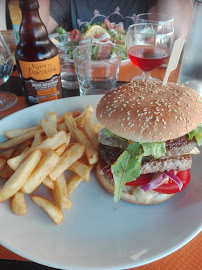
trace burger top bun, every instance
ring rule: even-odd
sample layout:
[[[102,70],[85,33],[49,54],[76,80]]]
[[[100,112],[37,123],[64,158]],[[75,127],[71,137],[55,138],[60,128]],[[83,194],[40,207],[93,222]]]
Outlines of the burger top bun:
[[[162,86],[162,82],[142,82],[136,81],[120,86],[103,96],[97,106],[96,113],[98,121],[113,133],[126,139],[138,142],[155,142],[164,141],[180,137],[191,131],[199,125],[202,120],[202,99],[193,89],[173,83],[167,83],[166,86]]]

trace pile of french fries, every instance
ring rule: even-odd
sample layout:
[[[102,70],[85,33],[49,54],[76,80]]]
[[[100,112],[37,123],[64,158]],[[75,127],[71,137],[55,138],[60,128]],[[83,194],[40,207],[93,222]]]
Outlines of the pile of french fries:
[[[32,201],[47,213],[50,218],[57,224],[61,224],[64,218],[63,209],[68,209],[72,207],[70,196],[75,189],[83,180],[88,182],[90,177],[90,172],[98,160],[97,145],[97,133],[102,126],[98,124],[93,124],[92,118],[93,112],[93,107],[89,104],[83,112],[78,111],[68,112],[58,118],[55,112],[48,112],[45,119],[40,119],[40,125],[22,129],[8,130],[3,133],[9,139],[0,144],[0,177],[6,180],[0,191],[0,203],[10,199],[10,207],[13,213],[17,215],[26,215],[26,209],[25,194],[31,197]],[[50,190],[53,200],[49,200],[41,196],[33,195],[37,190],[40,185],[44,185]],[[66,170],[73,172],[73,176],[67,180]]]

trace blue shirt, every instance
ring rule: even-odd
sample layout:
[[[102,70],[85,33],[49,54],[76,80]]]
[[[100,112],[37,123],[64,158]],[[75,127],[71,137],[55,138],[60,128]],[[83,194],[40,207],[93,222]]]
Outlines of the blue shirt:
[[[136,14],[148,12],[148,10],[156,4],[156,0],[100,0],[51,0],[50,7],[50,14],[53,19],[61,26],[65,27],[67,31],[75,29],[81,29],[86,23],[93,24],[99,22],[103,22],[106,17],[110,22],[114,22],[117,24],[121,22],[123,23],[125,29],[127,29],[131,24],[135,23]]]

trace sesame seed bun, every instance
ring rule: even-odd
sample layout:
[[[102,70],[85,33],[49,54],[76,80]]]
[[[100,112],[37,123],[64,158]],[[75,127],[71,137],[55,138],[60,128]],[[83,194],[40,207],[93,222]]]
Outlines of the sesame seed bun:
[[[131,190],[129,189],[125,189],[122,193],[121,199],[130,203],[136,204],[139,205],[149,205],[158,204],[168,200],[177,194],[166,194],[156,193],[154,197],[150,198],[146,195],[146,191],[144,195],[140,197],[135,194],[132,194]],[[115,188],[113,179],[111,178],[107,175],[101,173],[101,168],[102,170],[103,166],[100,161],[99,163],[98,161],[96,168],[96,172],[97,178],[102,187],[107,191],[112,194],[114,194],[114,192]]]
[[[199,125],[202,120],[202,99],[193,89],[173,83],[168,83],[163,87],[161,82],[141,82],[132,82],[118,87],[105,95],[100,101],[97,106],[96,115],[99,122],[114,134],[129,140],[132,140],[138,142],[155,142],[164,141],[180,137],[191,131]]]

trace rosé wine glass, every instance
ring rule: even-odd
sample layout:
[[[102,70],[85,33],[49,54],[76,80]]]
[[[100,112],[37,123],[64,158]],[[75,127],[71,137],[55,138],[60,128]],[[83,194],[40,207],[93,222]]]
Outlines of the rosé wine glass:
[[[168,26],[169,27],[174,28],[174,17],[170,16],[166,14],[158,13],[141,13],[143,14],[138,14],[136,17],[135,23],[146,23],[148,22],[157,24],[162,25]]]
[[[150,71],[160,66],[166,62],[170,56],[172,49],[174,41],[174,29],[170,27],[165,26],[150,22],[140,23],[131,25],[128,29],[126,36],[126,47],[128,55],[133,64],[140,68],[143,71],[142,76],[135,76],[131,81],[140,80],[144,81],[151,80],[157,80],[150,76]]]
[[[5,42],[1,33],[0,34],[0,85],[6,82],[9,78],[13,70],[13,58],[11,53]],[[4,92],[5,91],[0,91],[0,111],[6,110],[15,104],[17,100],[17,96],[12,93]]]

